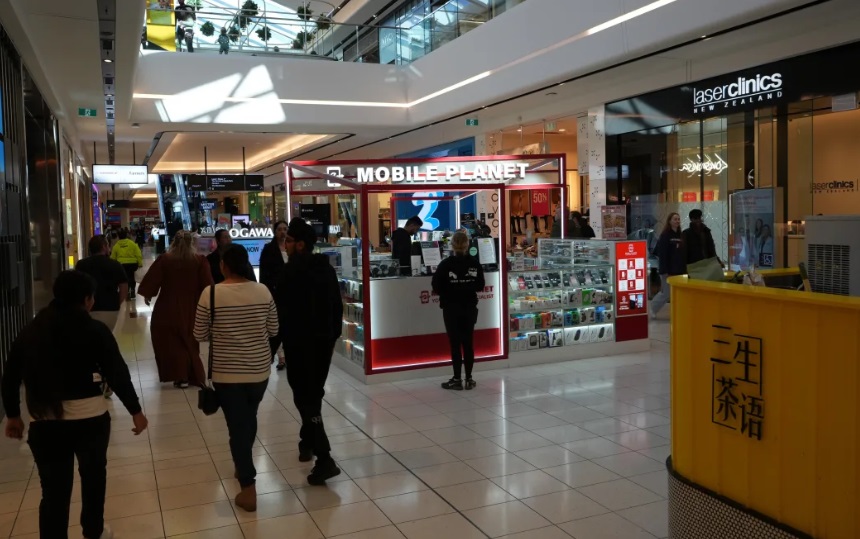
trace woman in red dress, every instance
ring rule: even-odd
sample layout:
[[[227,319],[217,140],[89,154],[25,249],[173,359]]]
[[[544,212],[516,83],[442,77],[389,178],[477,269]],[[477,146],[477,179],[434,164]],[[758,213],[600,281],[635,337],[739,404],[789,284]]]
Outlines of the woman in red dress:
[[[158,257],[143,278],[138,291],[148,306],[153,297],[157,296],[151,319],[151,338],[161,382],[173,382],[175,387],[202,386],[206,377],[199,351],[199,345],[193,336],[196,308],[201,292],[213,283],[209,264],[205,258],[196,254],[193,233],[184,230],[177,233],[171,242],[169,252]]]

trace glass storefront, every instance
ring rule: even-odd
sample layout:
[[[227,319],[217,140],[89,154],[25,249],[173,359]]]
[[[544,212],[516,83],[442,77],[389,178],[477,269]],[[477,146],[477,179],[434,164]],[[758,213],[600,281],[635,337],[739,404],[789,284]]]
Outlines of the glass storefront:
[[[712,230],[719,257],[735,270],[754,266],[766,268],[793,266],[804,259],[803,220],[813,214],[855,214],[860,212],[860,183],[855,172],[860,162],[855,143],[860,139],[860,112],[857,108],[858,75],[842,69],[827,69],[860,52],[860,44],[853,44],[607,105],[607,204],[627,206],[628,233],[651,238],[659,236],[670,213],[679,213],[686,228],[690,209],[702,209],[706,225]]]

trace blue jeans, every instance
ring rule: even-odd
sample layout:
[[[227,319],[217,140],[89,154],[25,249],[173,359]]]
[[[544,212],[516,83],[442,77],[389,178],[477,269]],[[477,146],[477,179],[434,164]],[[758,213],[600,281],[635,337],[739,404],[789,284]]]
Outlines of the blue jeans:
[[[252,449],[256,438],[257,428],[257,413],[259,405],[267,389],[268,380],[262,382],[252,383],[215,383],[214,386],[227,423],[230,438],[229,445],[240,485],[244,488],[255,484],[256,469],[253,462]]]

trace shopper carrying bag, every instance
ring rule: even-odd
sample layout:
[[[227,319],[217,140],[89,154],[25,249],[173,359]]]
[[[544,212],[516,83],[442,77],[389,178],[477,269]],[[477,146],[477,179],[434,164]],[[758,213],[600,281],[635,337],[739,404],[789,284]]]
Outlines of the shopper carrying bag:
[[[210,292],[209,315],[209,345],[207,374],[206,381],[199,391],[198,396],[198,407],[206,416],[216,414],[220,408],[217,394],[212,385],[212,375],[214,346],[212,336],[212,330],[215,318],[215,284],[209,287]]]
[[[273,298],[266,286],[246,279],[248,253],[244,246],[233,244],[224,251],[221,257],[220,268],[225,278],[220,284],[211,286],[201,294],[195,318],[194,335],[197,340],[210,342],[208,379],[212,380],[200,393],[200,405],[204,413],[214,412],[220,404],[228,428],[230,449],[235,467],[235,476],[242,489],[235,499],[236,506],[250,512],[256,511],[257,504],[255,483],[256,473],[252,451],[257,432],[257,410],[267,390],[271,367],[269,338],[279,333],[278,315]]]

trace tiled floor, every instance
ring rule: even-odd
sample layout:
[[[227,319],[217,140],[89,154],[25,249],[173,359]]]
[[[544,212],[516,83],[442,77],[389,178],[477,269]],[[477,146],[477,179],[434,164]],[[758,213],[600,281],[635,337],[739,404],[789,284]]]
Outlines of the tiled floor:
[[[298,463],[296,444],[299,426],[284,375],[274,373],[259,415],[260,426],[255,454],[258,471],[259,510],[253,515],[236,509],[231,500],[237,491],[223,416],[204,417],[196,409],[196,392],[176,390],[158,382],[149,336],[149,310],[139,303],[139,317],[123,319],[118,338],[140,392],[151,429],[140,437],[133,436],[129,417],[114,398],[114,430],[111,444],[106,515],[119,539],[175,537],[206,539],[263,538],[421,539],[506,537],[520,539],[635,539],[667,536],[667,481],[664,462],[669,453],[668,323],[652,323],[652,349],[649,353],[478,373],[475,391],[445,392],[435,378],[367,387],[334,368],[329,379],[324,413],[335,456],[345,472],[325,489],[304,484],[310,466]],[[0,444],[0,537],[38,537],[39,483],[27,445],[4,439]],[[76,487],[70,522],[78,521],[80,496]],[[80,537],[80,527],[74,526],[69,537]]]

